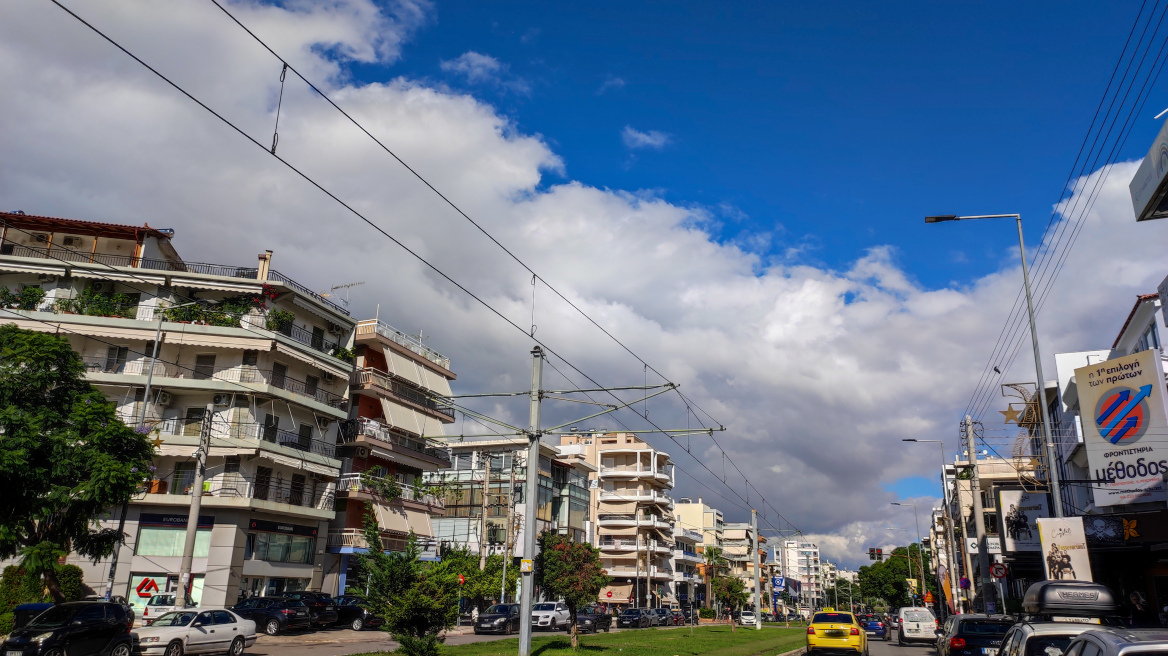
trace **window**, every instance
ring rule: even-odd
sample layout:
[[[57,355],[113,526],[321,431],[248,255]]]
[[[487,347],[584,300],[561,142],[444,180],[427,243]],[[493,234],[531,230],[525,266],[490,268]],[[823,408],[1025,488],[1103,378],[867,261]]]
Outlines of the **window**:
[[[472,453],[468,452],[464,453],[458,453],[453,455],[452,468],[455,470],[472,470]]]
[[[206,411],[205,407],[191,407],[186,410],[184,422],[183,436],[200,436]]]
[[[91,606],[83,607],[72,620],[75,622],[92,622],[105,620],[105,604],[96,604]]]
[[[242,364],[245,366],[257,366],[259,352],[256,350],[247,350],[243,352]]]
[[[1092,642],[1088,640],[1084,640],[1082,648],[1078,656],[1098,656],[1101,652],[1100,648]]]
[[[1034,635],[1026,642],[1025,654],[1019,654],[1016,645],[1012,656],[1061,656],[1065,652],[1073,637],[1069,635],[1065,636],[1055,635]]]
[[[199,614],[195,619],[195,623],[198,623],[204,626],[210,625],[214,624],[212,612],[206,611]]]
[[[306,384],[306,393],[310,396],[315,396],[318,390],[319,384],[319,377],[308,375],[305,380]]]
[[[1153,320],[1143,332],[1133,348],[1131,352],[1135,353],[1160,347],[1155,321]]]
[[[184,548],[186,531],[185,527],[175,527],[167,526],[161,527],[143,526],[139,530],[135,553],[142,556],[159,557],[182,557]],[[211,529],[197,529],[193,558],[204,558],[208,557],[211,538]]]
[[[122,373],[127,360],[128,352],[128,347],[112,346],[108,348],[107,353],[104,371],[106,373]]]
[[[211,611],[216,625],[228,625],[236,623],[235,617],[230,613],[224,610]]]
[[[213,377],[216,357],[215,354],[196,355],[196,360],[193,378],[197,380],[208,380]]]
[[[325,330],[319,327],[313,326],[312,331],[311,346],[316,349],[320,350],[323,349],[324,337]]]
[[[314,538],[305,536],[296,536],[283,534],[263,532],[249,533],[247,544],[248,548],[247,558],[270,562],[281,562],[305,564],[311,562],[314,543]],[[287,587],[279,591],[288,591]],[[292,588],[298,590],[304,588]]]
[[[278,415],[273,413],[267,413],[264,419],[262,437],[265,441],[274,442],[276,441],[277,434],[279,427],[280,419]]]
[[[492,454],[490,457],[490,469],[493,471],[507,471],[512,467],[513,461],[513,453],[504,453],[502,454]]]
[[[303,423],[298,425],[298,446],[303,450],[309,450],[311,444],[313,433],[313,425],[309,423]]]
[[[276,362],[278,363],[273,363],[270,384],[273,386],[281,389],[285,387],[287,374],[287,365]]]

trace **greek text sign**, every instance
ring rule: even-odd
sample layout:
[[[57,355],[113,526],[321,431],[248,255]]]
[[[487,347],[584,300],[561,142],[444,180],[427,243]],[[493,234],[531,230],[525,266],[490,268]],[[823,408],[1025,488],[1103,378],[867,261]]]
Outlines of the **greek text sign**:
[[[1095,505],[1100,507],[1167,500],[1163,475],[1168,472],[1168,446],[1158,437],[1168,434],[1168,413],[1165,409],[1164,375],[1159,350],[1149,350],[1075,369],[1082,416],[1082,424]]]

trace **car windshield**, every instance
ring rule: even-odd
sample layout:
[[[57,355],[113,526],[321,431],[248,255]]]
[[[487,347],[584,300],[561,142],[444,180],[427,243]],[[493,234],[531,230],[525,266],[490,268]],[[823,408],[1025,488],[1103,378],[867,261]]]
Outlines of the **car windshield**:
[[[1004,635],[1013,624],[1009,622],[986,620],[970,620],[962,622],[958,632],[962,634],[971,635]]]
[[[557,606],[553,603],[542,603],[540,604],[536,604],[533,610],[536,611],[554,611]]]
[[[171,627],[184,626],[188,625],[196,616],[196,612],[185,611],[167,612],[153,621],[151,626],[167,626]]]
[[[147,603],[148,606],[171,606],[175,605],[175,595],[171,594],[164,594],[162,595],[153,595]]]
[[[933,622],[934,620],[933,616],[928,611],[920,610],[910,610],[904,612],[904,620],[910,622]]]
[[[753,617],[754,615],[753,611],[743,611],[740,616],[747,617]]]
[[[359,606],[363,601],[362,599],[353,597],[347,597],[341,598],[338,601],[340,606]]]
[[[47,629],[57,628],[68,624],[76,614],[80,607],[74,606],[56,606],[46,610],[40,614],[31,622],[25,628]]]
[[[850,624],[852,621],[852,617],[850,614],[838,613],[817,613],[813,618],[812,623],[843,623]]]
[[[1026,642],[1025,651],[1025,656],[1061,656],[1066,650],[1074,636],[1068,635],[1034,635]]]
[[[622,614],[626,616],[635,616],[639,615],[640,611],[636,609],[628,609],[622,612]]]

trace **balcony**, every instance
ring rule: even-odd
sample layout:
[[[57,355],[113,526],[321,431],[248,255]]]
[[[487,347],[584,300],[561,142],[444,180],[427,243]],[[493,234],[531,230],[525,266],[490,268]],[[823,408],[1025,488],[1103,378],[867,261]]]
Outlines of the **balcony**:
[[[346,410],[349,401],[344,397],[322,388],[319,379],[301,380],[292,377],[282,370],[260,369],[256,367],[242,365],[218,371],[203,369],[194,366],[184,367],[156,360],[153,365],[153,376],[158,377],[194,380],[266,384],[315,401],[338,410]],[[148,359],[125,361],[100,356],[82,358],[88,373],[144,376],[150,373],[151,367]]]
[[[643,552],[671,553],[672,549],[672,545],[654,540],[603,537],[599,543],[599,550],[608,552],[629,551]]]
[[[355,385],[374,386],[405,402],[453,421],[455,417],[455,411],[446,403],[440,400],[444,397],[424,392],[386,372],[371,368],[364,368],[354,372],[353,381]]]
[[[364,418],[341,422],[341,438],[344,443],[352,443],[362,439],[369,439],[388,446],[390,451],[419,461],[414,465],[426,471],[451,468],[446,449],[429,446],[425,441],[402,434],[375,420]]]
[[[347,528],[345,529],[330,529],[327,536],[327,546],[330,552],[336,553],[344,550],[361,552],[369,550],[369,544],[362,529]],[[409,544],[407,539],[382,535],[380,538],[382,551],[404,552]]]
[[[298,433],[259,423],[233,423],[214,421],[211,427],[211,436],[271,443],[302,451],[314,453],[330,458],[336,458],[336,445],[323,440],[304,437]],[[169,419],[158,422],[157,427],[162,435],[173,435],[196,436],[201,435],[203,420]]]
[[[450,370],[450,359],[443,356],[421,342],[418,338],[400,331],[385,323],[378,320],[365,320],[358,322],[356,333],[357,336],[376,334],[397,344],[417,354],[448,371]]]
[[[655,579],[668,580],[672,578],[674,574],[672,568],[660,566],[651,566],[647,568],[643,567],[638,568],[630,566],[613,566],[604,568],[611,577],[649,577]]]
[[[698,577],[692,573],[686,572],[675,572],[672,579],[676,582],[686,582],[690,583],[698,581]]]
[[[642,490],[632,489],[622,490],[618,489],[609,491],[601,491],[599,495],[600,501],[625,502],[631,501],[663,504],[670,508],[674,508],[674,502],[672,498],[663,492],[656,490]]]
[[[289,323],[282,326],[273,331],[288,337],[297,342],[313,349],[321,353],[331,356],[340,346],[337,342],[326,340],[322,334],[317,334],[305,329]]]
[[[351,493],[376,494],[376,490],[367,485],[362,473],[347,473],[340,476],[337,482],[337,495]],[[432,494],[424,493],[417,487],[405,484],[397,483],[401,490],[400,500],[422,504],[439,509],[444,509],[444,502]]]
[[[667,521],[660,517],[652,515],[612,514],[602,513],[598,515],[598,525],[604,527],[648,527],[666,529],[672,528]]]
[[[704,563],[704,558],[696,552],[676,549],[673,552],[673,559],[687,562],[698,563]]]
[[[327,484],[321,481],[295,480],[283,480],[269,476],[248,477],[238,473],[226,473],[205,480],[203,486],[204,502],[207,498],[253,500],[285,504],[292,506],[332,512],[334,504],[334,493]],[[194,470],[179,470],[158,476],[146,484],[148,494],[158,495],[191,496],[195,475]]]

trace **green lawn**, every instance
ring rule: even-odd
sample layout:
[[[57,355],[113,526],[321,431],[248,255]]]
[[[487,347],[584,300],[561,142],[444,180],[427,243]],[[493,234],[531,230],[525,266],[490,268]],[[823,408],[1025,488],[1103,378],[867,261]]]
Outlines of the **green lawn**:
[[[727,625],[695,627],[691,638],[689,628],[645,629],[615,633],[580,636],[581,652],[596,656],[694,656],[710,654],[721,656],[773,656],[802,647],[806,641],[804,629],[765,628],[761,631],[739,626],[733,634]],[[444,656],[513,656],[517,651],[517,638],[444,647],[441,652]],[[537,634],[532,641],[532,656],[570,656],[578,653],[571,650],[569,637],[562,634],[543,636]]]

